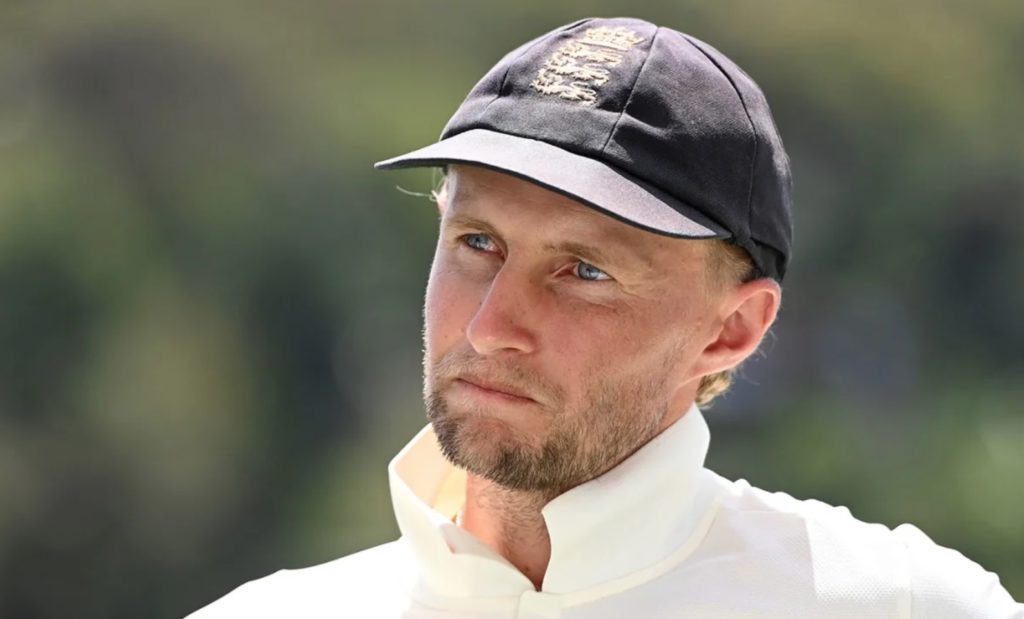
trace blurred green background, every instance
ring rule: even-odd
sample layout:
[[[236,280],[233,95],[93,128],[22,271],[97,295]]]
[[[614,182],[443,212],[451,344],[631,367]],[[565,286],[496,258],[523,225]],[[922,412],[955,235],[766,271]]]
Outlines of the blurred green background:
[[[311,565],[395,537],[384,466],[424,422],[420,394],[420,308],[438,219],[430,202],[395,190],[429,191],[430,172],[374,173],[372,162],[433,141],[468,90],[499,57],[522,42],[581,16],[632,14],[697,35],[738,61],[765,89],[794,165],[797,243],[780,322],[733,392],[708,412],[713,434],[709,467],[760,486],[849,506],[857,517],[893,526],[908,521],[999,574],[1015,599],[1024,598],[1024,249],[1024,2],[820,2],[811,0],[688,2],[523,1],[504,5],[471,1],[117,2],[61,3],[20,1],[0,3],[0,617],[178,617],[276,568]]]

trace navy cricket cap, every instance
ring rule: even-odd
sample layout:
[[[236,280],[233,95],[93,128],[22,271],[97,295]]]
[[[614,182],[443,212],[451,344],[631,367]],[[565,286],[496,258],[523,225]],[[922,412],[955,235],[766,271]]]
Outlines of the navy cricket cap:
[[[747,74],[712,46],[686,34],[634,18],[585,19],[559,28],[512,50],[478,82],[450,120],[437,143],[376,164],[378,169],[466,164],[482,166],[511,174],[565,195],[634,226],[674,238],[724,238],[748,251],[761,276],[783,279],[792,247],[790,164],[763,93]]]

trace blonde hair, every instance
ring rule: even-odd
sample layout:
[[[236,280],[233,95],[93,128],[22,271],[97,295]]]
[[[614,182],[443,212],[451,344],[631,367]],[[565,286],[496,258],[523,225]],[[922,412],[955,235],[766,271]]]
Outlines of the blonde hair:
[[[711,285],[718,286],[746,282],[758,278],[759,274],[748,252],[740,247],[723,240],[714,239],[706,242],[711,244],[708,254],[709,276]],[[701,407],[708,407],[713,399],[725,393],[731,386],[739,365],[702,377],[695,396],[695,403]]]

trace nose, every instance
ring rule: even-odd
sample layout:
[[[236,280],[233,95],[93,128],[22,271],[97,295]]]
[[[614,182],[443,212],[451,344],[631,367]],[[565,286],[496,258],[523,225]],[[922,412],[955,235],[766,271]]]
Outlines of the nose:
[[[527,274],[515,271],[506,260],[493,278],[475,314],[466,329],[466,338],[478,354],[487,355],[503,352],[530,353],[536,349],[537,335],[532,326],[535,295]]]

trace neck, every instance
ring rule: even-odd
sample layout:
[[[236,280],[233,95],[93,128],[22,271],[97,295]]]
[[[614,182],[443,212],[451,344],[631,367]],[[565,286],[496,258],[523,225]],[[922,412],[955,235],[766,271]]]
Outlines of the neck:
[[[505,558],[530,580],[539,592],[551,554],[550,538],[541,510],[553,497],[544,494],[511,490],[470,473],[467,477],[466,488],[466,499],[461,518],[461,526]]]
[[[533,492],[512,490],[471,473],[467,473],[464,508],[461,515],[460,526],[505,558],[532,582],[536,590],[540,591],[551,555],[551,543],[547,525],[541,513],[544,506],[558,496],[559,492]],[[676,407],[677,412],[665,416],[655,435],[659,434],[682,417],[688,409],[689,405],[685,407]],[[613,467],[649,441],[653,436],[648,438],[628,454],[610,463],[599,475]]]

